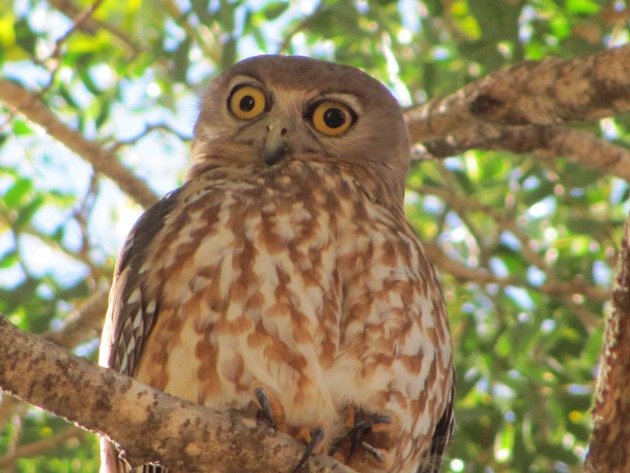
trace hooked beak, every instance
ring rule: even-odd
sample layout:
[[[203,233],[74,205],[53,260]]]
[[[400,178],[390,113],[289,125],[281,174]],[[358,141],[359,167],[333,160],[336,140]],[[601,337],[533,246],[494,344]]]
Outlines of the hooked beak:
[[[262,153],[262,157],[266,165],[272,165],[282,160],[287,155],[290,150],[287,141],[287,135],[293,126],[287,118],[283,117],[275,120],[267,126],[267,135],[265,138]]]

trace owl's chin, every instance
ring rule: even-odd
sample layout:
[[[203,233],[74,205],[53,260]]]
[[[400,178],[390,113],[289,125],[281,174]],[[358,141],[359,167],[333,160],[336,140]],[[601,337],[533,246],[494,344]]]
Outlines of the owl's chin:
[[[271,166],[275,165],[279,163],[292,154],[290,148],[285,146],[269,151],[263,151],[262,156],[262,160],[266,165]]]

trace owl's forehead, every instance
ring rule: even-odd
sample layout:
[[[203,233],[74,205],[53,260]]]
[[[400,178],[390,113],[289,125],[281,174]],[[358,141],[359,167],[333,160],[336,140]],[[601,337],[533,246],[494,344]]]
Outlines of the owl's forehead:
[[[360,70],[353,67],[301,56],[262,55],[250,58],[237,63],[218,77],[215,81],[215,85],[219,88],[228,88],[242,77],[250,77],[270,89],[301,93],[309,95],[316,94],[328,94],[332,93],[354,95],[362,101],[368,100],[377,102],[381,106],[388,104],[398,108],[396,100],[382,83]]]

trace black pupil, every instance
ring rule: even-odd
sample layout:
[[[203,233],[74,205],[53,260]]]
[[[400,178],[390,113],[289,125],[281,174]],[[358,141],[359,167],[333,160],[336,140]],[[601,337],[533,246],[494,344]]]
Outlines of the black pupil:
[[[326,125],[330,128],[338,128],[345,124],[346,120],[346,115],[342,109],[332,107],[328,109],[324,112],[323,119]]]
[[[255,106],[256,102],[254,98],[250,95],[247,95],[240,99],[239,106],[240,110],[244,112],[248,112],[252,110]]]

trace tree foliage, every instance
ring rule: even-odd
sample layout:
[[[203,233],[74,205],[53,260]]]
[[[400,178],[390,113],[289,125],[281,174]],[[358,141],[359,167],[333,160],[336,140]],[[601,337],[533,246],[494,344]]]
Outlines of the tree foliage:
[[[119,246],[142,207],[182,182],[198,96],[212,77],[241,58],[261,53],[303,54],[358,66],[388,85],[406,109],[449,94],[504,67],[549,57],[573,58],[629,42],[630,5],[623,1],[567,0],[439,0],[229,1],[15,0],[0,4],[0,88],[16,85],[13,103],[0,102],[0,312],[24,330],[43,334],[80,355],[94,358],[106,292]],[[407,188],[406,211],[440,271],[449,310],[456,355],[457,381],[456,432],[443,469],[448,472],[581,472],[591,429],[590,410],[607,306],[628,205],[629,187],[616,167],[590,166],[569,148],[508,147],[480,132],[476,146],[466,146],[472,139],[417,145]],[[23,472],[97,471],[96,439],[54,417],[0,395],[0,470]],[[630,116],[626,113],[580,123],[569,129],[628,153]]]

